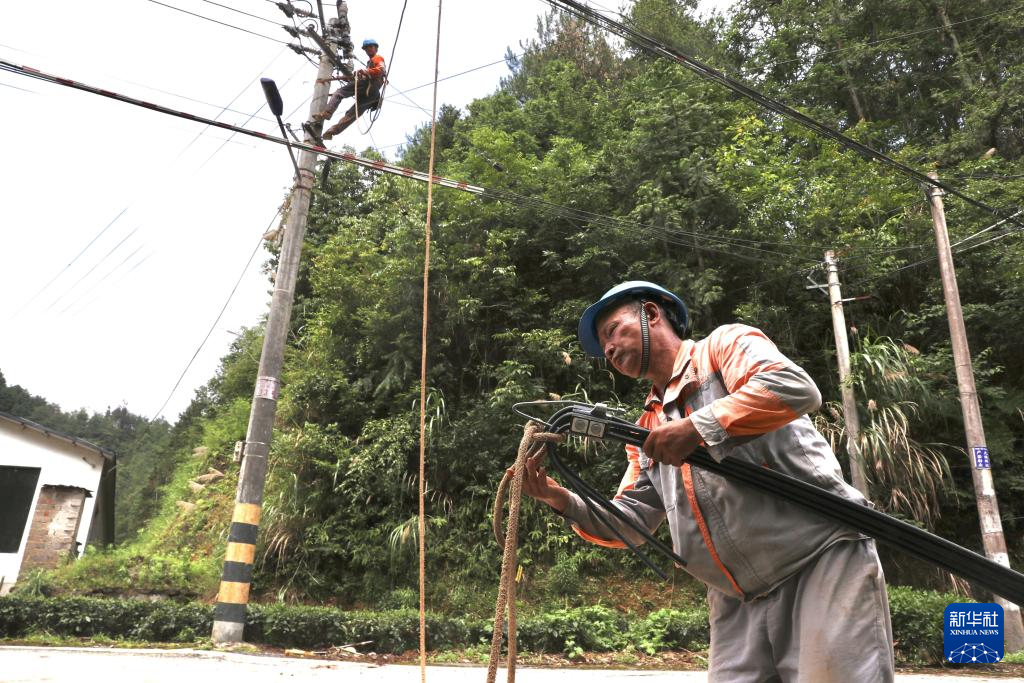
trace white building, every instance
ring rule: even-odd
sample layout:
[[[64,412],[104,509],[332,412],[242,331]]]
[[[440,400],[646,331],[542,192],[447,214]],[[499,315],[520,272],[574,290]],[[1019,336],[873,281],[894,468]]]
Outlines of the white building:
[[[115,457],[113,453],[92,444],[0,411],[0,596],[9,592],[21,572],[30,568],[57,566],[69,556],[80,556],[87,543],[108,544],[113,542],[114,521]]]

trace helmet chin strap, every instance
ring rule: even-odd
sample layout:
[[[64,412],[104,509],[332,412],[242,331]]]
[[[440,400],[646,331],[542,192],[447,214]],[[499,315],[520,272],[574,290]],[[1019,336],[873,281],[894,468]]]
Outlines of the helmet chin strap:
[[[646,302],[641,300],[641,306],[639,315],[640,321],[642,341],[642,353],[640,373],[642,379],[648,371],[650,359],[650,338],[648,318],[645,307]]]

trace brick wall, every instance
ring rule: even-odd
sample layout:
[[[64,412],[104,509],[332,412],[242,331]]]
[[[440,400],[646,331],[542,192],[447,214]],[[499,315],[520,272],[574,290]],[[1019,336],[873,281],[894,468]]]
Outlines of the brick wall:
[[[44,485],[40,492],[34,514],[21,569],[23,571],[33,568],[50,568],[58,566],[71,553],[76,550],[76,538],[80,523],[86,495],[85,489],[73,487],[49,486]]]

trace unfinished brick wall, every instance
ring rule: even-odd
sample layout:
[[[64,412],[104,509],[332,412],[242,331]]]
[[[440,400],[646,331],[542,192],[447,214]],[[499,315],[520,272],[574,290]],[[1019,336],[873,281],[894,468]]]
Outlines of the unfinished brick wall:
[[[33,568],[52,568],[57,566],[72,552],[76,550],[76,539],[87,492],[83,489],[75,487],[55,486],[44,485],[40,492],[35,510],[24,556],[21,567],[21,572]]]

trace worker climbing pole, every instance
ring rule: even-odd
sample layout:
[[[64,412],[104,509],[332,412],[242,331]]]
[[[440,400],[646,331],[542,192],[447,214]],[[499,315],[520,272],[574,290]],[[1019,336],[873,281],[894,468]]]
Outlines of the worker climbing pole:
[[[350,97],[355,98],[355,102],[340,120],[323,133],[323,140],[329,140],[343,131],[356,121],[358,116],[379,106],[381,91],[386,73],[384,58],[379,53],[379,44],[374,38],[363,40],[362,47],[367,56],[367,68],[361,69],[350,75],[345,73],[322,80],[326,81],[346,81],[344,85],[332,94],[326,107],[313,115],[312,120],[317,123],[324,122],[332,117],[343,100]]]

